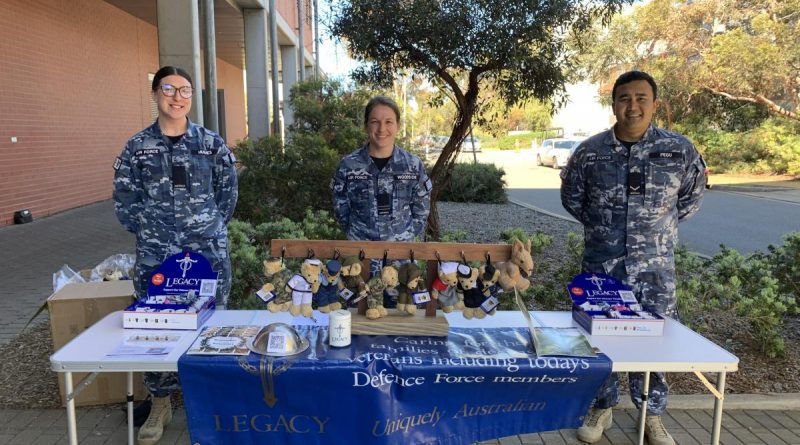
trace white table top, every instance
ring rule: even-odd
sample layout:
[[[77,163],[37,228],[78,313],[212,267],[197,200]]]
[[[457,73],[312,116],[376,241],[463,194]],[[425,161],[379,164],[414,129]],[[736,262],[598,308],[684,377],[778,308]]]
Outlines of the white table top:
[[[82,333],[51,356],[51,370],[58,372],[108,372],[177,371],[177,361],[192,343],[200,331],[165,331],[122,329],[122,311],[110,314]],[[673,320],[667,318],[663,336],[657,337],[587,336],[591,344],[609,356],[612,361],[612,370],[616,372],[648,371],[681,372],[732,372],[738,369],[738,358],[705,338]],[[109,357],[108,354],[130,337],[137,334],[152,334],[170,332],[181,336],[170,354],[159,356],[127,356]],[[216,311],[205,325],[264,325],[274,322],[292,323],[294,318],[286,312],[275,314],[265,311]],[[524,317],[517,311],[498,311],[496,315],[482,320],[467,320],[459,313],[444,314],[451,327],[526,327]],[[573,323],[570,312],[532,312],[534,319],[549,327],[572,327]]]

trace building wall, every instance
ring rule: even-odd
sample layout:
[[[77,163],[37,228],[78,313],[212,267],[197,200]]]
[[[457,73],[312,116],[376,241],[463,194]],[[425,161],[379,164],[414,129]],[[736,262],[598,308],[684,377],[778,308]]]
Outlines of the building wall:
[[[155,28],[100,0],[50,1],[34,2],[0,2],[0,128],[0,225],[11,224],[14,210],[30,208],[36,218],[110,197],[113,161],[127,138],[150,120],[147,75],[158,67],[157,36]]]
[[[43,0],[38,2],[16,1],[0,1],[0,227],[13,223],[13,212],[25,208],[30,209],[36,218],[110,198],[114,160],[129,137],[152,122],[149,74],[159,69],[157,28],[101,0]],[[218,60],[220,87],[226,90],[226,126],[229,143],[239,140],[246,136],[243,75],[241,70]]]
[[[276,0],[276,8],[279,14],[294,31],[296,36],[299,35],[298,30],[298,13],[296,0]],[[313,31],[310,19],[313,19],[313,0],[305,0],[304,11],[306,18],[303,28],[304,30],[304,46],[310,54],[313,53]]]

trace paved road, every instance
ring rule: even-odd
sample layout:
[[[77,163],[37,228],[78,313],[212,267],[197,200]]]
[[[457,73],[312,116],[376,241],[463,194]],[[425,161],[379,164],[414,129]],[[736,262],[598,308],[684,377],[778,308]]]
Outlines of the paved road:
[[[679,226],[679,240],[691,249],[706,255],[713,255],[719,252],[721,243],[747,255],[757,250],[766,251],[768,244],[782,244],[785,235],[794,231],[800,231],[800,190],[765,189],[741,187],[721,186],[707,191],[702,208],[695,216]],[[561,205],[559,193],[560,179],[558,175],[559,171],[548,167],[536,167],[533,162],[533,154],[526,149],[516,153],[511,151],[480,153],[480,162],[493,162],[506,170],[510,197],[548,212],[570,218]]]

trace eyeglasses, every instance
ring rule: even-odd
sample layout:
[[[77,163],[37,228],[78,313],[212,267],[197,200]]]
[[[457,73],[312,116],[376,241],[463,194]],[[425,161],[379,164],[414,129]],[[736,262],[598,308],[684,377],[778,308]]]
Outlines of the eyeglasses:
[[[177,91],[182,98],[188,99],[193,96],[193,88],[190,86],[186,86],[178,88],[170,84],[161,84],[160,88],[165,97],[174,97]]]

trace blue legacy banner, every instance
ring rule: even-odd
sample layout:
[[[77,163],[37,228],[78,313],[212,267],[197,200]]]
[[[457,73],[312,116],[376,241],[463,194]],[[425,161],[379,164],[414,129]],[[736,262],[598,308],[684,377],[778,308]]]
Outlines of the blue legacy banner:
[[[573,357],[537,357],[532,351],[528,329],[514,328],[451,328],[448,337],[355,336],[349,348],[331,348],[327,346],[328,327],[296,326],[297,330],[310,341],[309,349],[295,357],[227,356],[183,355],[178,362],[191,443],[203,445],[220,444],[434,444],[463,445],[510,435],[577,427],[601,384],[610,374],[612,362],[603,354],[593,358]]]

